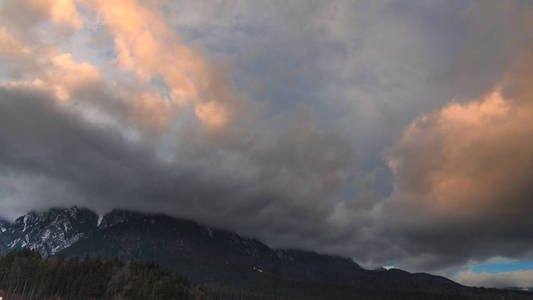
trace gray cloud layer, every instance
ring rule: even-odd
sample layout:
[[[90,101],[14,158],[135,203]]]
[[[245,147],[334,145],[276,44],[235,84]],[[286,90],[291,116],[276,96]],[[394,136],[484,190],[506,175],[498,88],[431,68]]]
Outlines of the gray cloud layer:
[[[131,26],[144,43],[136,42],[110,12],[88,0],[75,2],[85,9],[77,21],[63,18],[54,6],[32,6],[24,2],[5,1],[1,8],[2,15],[22,14],[28,22],[22,25],[2,21],[0,35],[1,84],[0,89],[0,207],[4,217],[12,218],[26,211],[60,205],[85,205],[102,213],[116,207],[160,212],[191,218],[258,237],[275,246],[300,247],[345,255],[370,266],[393,262],[411,270],[451,272],[463,264],[499,256],[531,258],[531,178],[533,146],[528,138],[533,133],[532,92],[526,79],[531,77],[532,43],[531,5],[520,1],[448,2],[388,1],[374,2],[243,2],[208,4],[186,1],[165,3],[167,23],[153,23],[154,30]],[[114,0],[107,4],[135,8],[140,20],[157,17],[157,3],[146,2],[147,9],[136,8],[136,1]],[[195,63],[169,69],[163,60],[149,60],[153,53],[181,65],[176,51]],[[58,36],[47,34],[42,28],[54,29]],[[31,39],[20,26],[30,27]],[[107,51],[92,51],[95,45]]]

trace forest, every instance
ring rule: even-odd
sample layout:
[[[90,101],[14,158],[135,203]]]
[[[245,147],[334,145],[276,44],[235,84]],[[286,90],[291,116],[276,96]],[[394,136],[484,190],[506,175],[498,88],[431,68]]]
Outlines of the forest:
[[[296,300],[319,299],[345,299],[400,300],[433,299],[437,300],[454,299],[476,300],[483,299],[530,299],[532,294],[490,289],[467,289],[463,291],[445,292],[411,292],[388,290],[364,290],[346,286],[339,286],[295,281],[288,284],[281,279],[278,290],[268,293],[215,285],[200,285],[183,276],[178,275],[154,262],[140,261],[123,262],[115,258],[86,257],[82,259],[76,257],[68,258],[61,256],[44,258],[36,251],[24,249],[0,255],[0,298],[17,300],[36,299],[167,299],[186,300]]]
[[[67,299],[187,299],[210,300],[217,299],[198,286],[193,284],[185,277],[176,275],[155,263],[135,261],[125,263],[115,259],[104,259],[87,257],[80,259],[75,257],[66,259],[61,256],[50,258],[43,258],[35,251],[25,249],[23,250],[10,252],[0,258],[0,288],[6,299],[48,299],[52,298]]]

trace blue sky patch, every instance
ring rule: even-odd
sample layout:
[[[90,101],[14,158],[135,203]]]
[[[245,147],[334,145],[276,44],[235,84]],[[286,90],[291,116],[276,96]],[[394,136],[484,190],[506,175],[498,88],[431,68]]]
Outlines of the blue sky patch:
[[[480,264],[472,268],[472,272],[480,272],[495,273],[508,272],[520,270],[533,270],[533,260],[521,260],[519,261],[512,261],[493,263]]]

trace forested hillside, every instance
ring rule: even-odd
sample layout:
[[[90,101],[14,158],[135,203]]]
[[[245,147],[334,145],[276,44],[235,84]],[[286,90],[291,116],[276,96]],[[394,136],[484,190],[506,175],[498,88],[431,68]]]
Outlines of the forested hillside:
[[[43,259],[38,252],[30,250],[12,251],[0,259],[0,286],[6,298],[39,299],[59,298],[64,299],[184,299],[211,300],[218,299],[192,283],[186,277],[178,276],[154,263],[133,261],[128,263],[124,263],[116,259],[103,259],[87,257],[83,259],[73,258],[65,259],[61,257]]]
[[[201,286],[191,282],[188,278],[176,274],[155,263],[149,262],[131,261],[126,263],[116,259],[105,259],[86,257],[82,259],[58,257],[44,259],[38,252],[31,250],[12,251],[0,257],[0,296],[11,299],[151,299],[204,300],[285,300],[332,299],[406,300],[429,299],[441,300],[450,299],[478,300],[483,299],[532,299],[531,293],[493,290],[495,289],[468,289],[446,292],[428,292],[364,289],[343,285],[324,284],[300,281],[291,281],[280,278],[277,286],[272,288],[270,292],[237,289],[225,286]]]

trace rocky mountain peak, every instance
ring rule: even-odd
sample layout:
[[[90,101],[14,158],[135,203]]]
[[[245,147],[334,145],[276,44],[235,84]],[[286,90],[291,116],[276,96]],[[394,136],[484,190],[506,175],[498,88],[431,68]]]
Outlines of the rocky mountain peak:
[[[53,208],[43,212],[32,211],[16,219],[12,224],[8,223],[0,224],[3,244],[1,246],[2,251],[8,251],[16,249],[27,248],[33,249],[45,256],[53,255],[65,249],[82,238],[95,231],[98,217],[95,213],[85,208],[71,207],[73,208]]]

